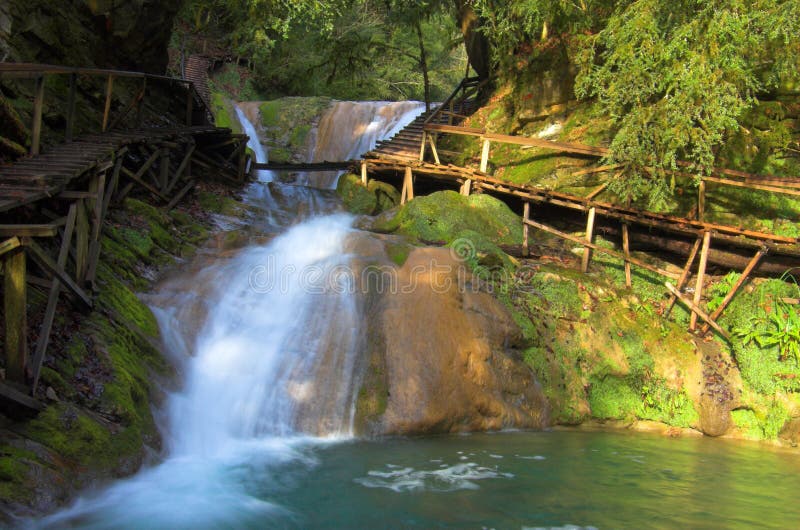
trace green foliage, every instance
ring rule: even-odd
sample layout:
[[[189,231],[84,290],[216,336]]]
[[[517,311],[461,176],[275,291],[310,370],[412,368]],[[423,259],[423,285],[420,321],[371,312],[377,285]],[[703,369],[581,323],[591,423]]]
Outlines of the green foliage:
[[[748,327],[734,329],[736,335],[742,338],[745,344],[754,341],[763,348],[777,347],[781,361],[792,357],[796,365],[800,363],[800,316],[795,306],[778,300],[774,311],[765,317],[761,315],[753,317]]]
[[[777,399],[773,399],[762,400],[753,407],[734,410],[731,413],[732,419],[735,425],[749,437],[758,440],[767,440],[777,438],[783,427],[790,416],[788,409]]]
[[[726,1],[686,0],[676,3],[666,3],[655,0],[637,0],[620,4],[600,32],[582,39],[578,60],[581,70],[575,90],[580,97],[596,96],[607,109],[618,128],[607,161],[626,164],[626,174],[610,184],[611,191],[623,197],[642,201],[652,208],[662,207],[671,193],[672,179],[670,171],[678,169],[680,160],[688,160],[690,172],[707,173],[716,162],[716,149],[739,128],[740,119],[756,102],[757,95],[776,88],[789,79],[797,79],[797,62],[800,55],[796,35],[800,29],[800,8],[794,0]]]

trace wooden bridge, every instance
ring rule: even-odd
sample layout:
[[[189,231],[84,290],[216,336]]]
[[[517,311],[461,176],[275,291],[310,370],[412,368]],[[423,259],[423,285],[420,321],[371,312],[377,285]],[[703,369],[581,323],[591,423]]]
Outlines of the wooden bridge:
[[[171,210],[195,185],[201,172],[241,183],[248,164],[247,137],[213,125],[213,118],[191,81],[135,72],[26,64],[0,63],[0,82],[30,82],[34,84],[29,156],[0,167],[0,259],[3,269],[3,293],[5,380],[0,382],[0,397],[32,411],[42,409],[35,395],[57,307],[64,302],[81,309],[92,308],[103,223],[110,208],[122,201],[135,187],[145,191],[155,203]],[[33,354],[29,355],[27,292],[29,284],[44,286],[49,292]],[[105,91],[97,109],[98,123],[84,123],[78,132],[77,106],[83,89],[91,100],[91,89],[100,79]],[[61,111],[64,126],[59,138],[53,130],[51,146],[42,146],[44,108]],[[48,90],[49,86],[67,86],[66,91]],[[67,83],[51,82],[56,78],[66,78]]]
[[[581,268],[587,273],[594,251],[623,260],[627,287],[631,287],[632,265],[657,273],[666,279],[665,288],[670,296],[668,313],[676,301],[683,303],[691,312],[690,330],[696,330],[698,319],[704,320],[703,335],[712,329],[727,338],[727,334],[715,323],[751,273],[760,266],[767,253],[780,273],[800,263],[800,239],[705,221],[707,183],[800,197],[800,178],[758,175],[732,170],[715,168],[710,175],[700,177],[696,205],[683,216],[662,214],[598,200],[606,191],[607,184],[600,185],[583,197],[530,185],[515,184],[492,177],[488,172],[492,145],[504,144],[528,148],[537,148],[570,156],[600,160],[610,153],[606,148],[537,138],[496,134],[485,130],[459,126],[477,106],[473,97],[478,85],[474,80],[465,80],[443,105],[398,134],[399,142],[388,141],[367,154],[361,162],[361,178],[365,186],[370,173],[377,178],[402,178],[401,203],[413,199],[415,182],[422,179],[455,186],[464,196],[476,191],[494,194],[503,199],[522,202],[523,256],[528,256],[529,229],[533,228],[584,246]],[[708,314],[700,307],[712,243],[720,249],[721,260],[731,267],[741,263],[742,274],[713,314]],[[650,241],[676,241],[688,256],[680,273],[672,273],[631,255],[632,227],[638,227],[641,237]],[[461,167],[443,162],[444,156],[453,154],[437,149],[437,140],[443,135],[479,137],[481,147],[478,168]],[[533,218],[533,205],[542,208],[554,206],[586,214],[586,229],[583,237],[573,236]],[[621,249],[610,249],[593,243],[598,218],[619,226]],[[572,176],[621,172],[624,165],[593,165],[575,171]],[[694,291],[692,299],[682,292],[690,280],[698,256]],[[674,172],[686,178],[686,173]]]

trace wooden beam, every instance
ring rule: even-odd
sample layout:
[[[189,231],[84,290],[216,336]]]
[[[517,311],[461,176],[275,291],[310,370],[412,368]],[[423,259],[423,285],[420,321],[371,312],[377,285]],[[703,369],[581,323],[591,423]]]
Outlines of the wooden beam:
[[[30,251],[30,256],[43,268],[59,280],[74,294],[75,294],[82,303],[90,309],[93,305],[91,297],[81,288],[76,283],[65,271],[65,270],[50,258],[43,249],[30,238],[24,238],[22,241],[24,247]]]
[[[463,183],[460,190],[461,195],[465,196],[469,196],[471,192],[472,180],[468,179],[466,179]]]
[[[764,191],[781,194],[796,196],[800,196],[800,189],[783,188],[783,187],[771,185],[758,184],[750,182],[742,182],[716,177],[709,176],[702,179],[701,184],[711,182],[736,187]],[[796,184],[792,183],[791,187],[797,186]]]
[[[137,127],[141,128],[143,119],[143,110],[144,106],[143,102],[147,92],[147,84],[148,78],[144,77],[142,80],[142,89],[141,87],[142,100],[137,106],[136,123]]]
[[[523,210],[523,235],[522,252],[522,256],[527,258],[529,255],[529,227],[528,222],[530,219],[530,202],[526,201],[525,200]]]
[[[106,132],[109,121],[111,104],[112,100],[113,91],[114,75],[110,73],[107,78],[105,97],[104,111],[103,114],[101,131]]]
[[[45,78],[42,74],[36,78],[33,113],[32,113],[31,140],[30,154],[35,155],[40,154],[40,147],[42,124],[42,118],[44,99]]]
[[[164,196],[160,191],[151,185],[140,178],[139,173],[135,174],[126,168],[122,167],[122,172],[129,178],[144,188],[152,194],[158,198],[166,202],[170,202],[169,201],[168,197]]]
[[[430,135],[423,133],[427,137],[436,165],[440,165],[441,163],[435,143],[435,139],[434,135]]]
[[[612,256],[622,260],[626,259],[623,253],[602,247],[593,243],[588,243],[585,239],[562,232],[556,229],[529,219],[526,224],[564,239],[589,247],[598,252]],[[636,258],[631,257],[627,260],[633,264],[667,278],[672,279],[677,278],[677,275],[656,267]]]
[[[368,182],[368,168],[366,160],[362,160],[360,167],[361,173],[361,179],[362,185],[367,186]]]
[[[706,187],[705,180],[701,180],[698,187],[698,195],[697,214],[697,218],[699,221],[703,221],[705,216],[705,209]]]
[[[401,195],[401,204],[404,204],[414,198],[413,183],[413,175],[411,167],[407,166],[405,169],[403,185]]]
[[[703,237],[701,236],[696,239],[682,272],[677,282],[677,290],[682,290],[690,275],[691,268],[703,241]],[[677,298],[673,295],[671,295],[666,309],[663,316],[667,317],[672,309]]]
[[[68,95],[66,115],[65,138],[65,142],[71,142],[73,138],[75,118],[76,104],[77,80],[77,73],[71,73],[69,80],[69,91]]]
[[[9,381],[26,384],[27,350],[27,293],[26,270],[26,254],[23,248],[18,248],[4,256],[4,292],[5,337],[6,377]]]
[[[701,300],[705,277],[705,273],[708,259],[708,253],[711,241],[711,231],[705,231],[703,238],[703,242],[701,251],[697,277],[693,301],[693,305],[699,308],[699,304]],[[696,329],[698,313],[696,311],[692,313],[690,321],[690,330],[693,331]]]
[[[196,146],[195,144],[191,144],[187,149],[183,159],[177,169],[171,181],[164,192],[167,196],[174,188],[174,187],[181,178],[189,165],[192,156],[195,150]]]
[[[44,317],[42,322],[36,347],[31,366],[33,374],[32,395],[35,395],[40,375],[41,367],[48,344],[60,292],[61,284],[58,278],[54,278],[51,285]],[[64,270],[68,258],[76,220],[77,210],[77,204],[72,204],[70,207],[59,253],[57,260],[57,265]]]
[[[480,166],[480,171],[483,173],[487,173],[488,165],[490,150],[490,140],[484,137],[483,141],[482,146]]]
[[[56,235],[58,228],[62,223],[50,223],[48,224],[4,224],[0,225],[0,237],[8,237],[17,236],[22,237],[26,236],[33,237],[51,237]]]
[[[12,237],[0,243],[0,256],[18,248],[22,245],[18,237]]]
[[[592,200],[599,195],[607,188],[608,184],[608,182],[601,184],[598,188],[597,188],[588,194],[586,197],[587,200]]]
[[[594,231],[594,227],[596,211],[595,207],[591,207],[588,212],[586,234],[586,241],[589,243],[593,243]],[[591,257],[591,247],[587,246],[584,249],[582,260],[582,272],[587,274],[588,270]],[[625,259],[629,261],[629,258]]]
[[[166,207],[168,211],[175,207],[182,198],[194,187],[196,183],[194,180],[190,180],[173,198]]]
[[[696,315],[703,320],[727,340],[730,341],[730,336],[699,307],[691,300],[690,300],[682,294],[669,282],[665,282],[665,285],[669,292],[688,307],[692,311],[692,315]]]
[[[25,407],[34,413],[42,412],[46,407],[40,402],[30,396],[8,384],[0,382],[0,397],[16,404]],[[17,411],[12,411],[16,413]]]
[[[426,145],[426,138],[427,134],[423,129],[420,148],[419,162],[424,162],[425,157]]]
[[[80,200],[75,203],[77,208],[76,225],[75,229],[76,233],[75,256],[75,278],[78,284],[82,286],[85,278],[88,267],[89,245],[90,237],[88,215],[85,201]]]
[[[710,319],[715,322],[716,322],[737,293],[748,277],[758,264],[763,256],[767,254],[768,250],[766,248],[762,248],[756,253],[730,290],[715,311],[710,315]],[[710,324],[707,322],[701,330],[701,334],[706,334],[709,330]]]
[[[158,182],[158,186],[162,194],[166,194],[166,190],[169,184],[170,154],[170,150],[165,148],[161,150],[161,158],[159,176]]]

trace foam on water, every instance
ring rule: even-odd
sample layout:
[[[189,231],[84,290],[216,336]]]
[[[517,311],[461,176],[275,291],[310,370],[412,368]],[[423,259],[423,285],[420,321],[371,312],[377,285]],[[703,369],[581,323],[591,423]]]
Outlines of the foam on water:
[[[462,490],[479,489],[478,481],[490,479],[505,479],[514,478],[513,474],[482,466],[473,462],[466,462],[453,465],[442,464],[438,469],[427,470],[423,469],[419,470],[412,467],[399,468],[394,465],[386,465],[387,470],[370,470],[365,477],[355,478],[355,482],[367,488],[384,488],[399,493],[411,491],[420,492],[448,492]]]

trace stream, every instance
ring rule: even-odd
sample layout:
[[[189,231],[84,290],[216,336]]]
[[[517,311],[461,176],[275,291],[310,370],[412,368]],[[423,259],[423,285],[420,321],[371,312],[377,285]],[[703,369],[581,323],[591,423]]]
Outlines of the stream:
[[[165,278],[147,299],[158,319],[167,353],[179,372],[179,388],[170,393],[160,414],[165,450],[159,462],[133,476],[83,494],[70,508],[22,526],[38,528],[556,528],[591,527],[788,528],[800,523],[800,463],[794,455],[753,445],[700,438],[675,439],[639,434],[567,431],[523,432],[366,440],[353,437],[354,406],[359,385],[358,358],[363,349],[365,308],[347,273],[357,259],[352,241],[370,236],[351,227],[355,218],[342,212],[334,192],[335,175],[303,178],[304,187],[281,184],[266,172],[245,193],[252,217],[246,222],[220,218],[220,227],[244,231],[250,243],[235,251],[202,253],[194,262]],[[312,160],[357,156],[413,119],[421,105],[354,103],[336,110],[342,118],[321,124]],[[367,132],[338,152],[326,148],[344,136],[339,128]],[[240,112],[246,132],[256,131]]]

